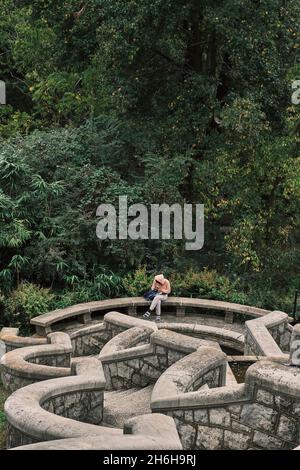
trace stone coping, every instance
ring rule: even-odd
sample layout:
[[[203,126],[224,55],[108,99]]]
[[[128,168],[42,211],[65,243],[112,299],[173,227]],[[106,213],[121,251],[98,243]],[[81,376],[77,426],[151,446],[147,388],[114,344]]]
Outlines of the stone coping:
[[[223,407],[226,405],[236,405],[248,402],[249,400],[245,393],[245,384],[236,384],[234,385],[226,386],[210,389],[202,389],[198,391],[183,393],[161,399],[159,397],[151,399],[151,408],[153,412],[173,410],[180,410],[184,409],[188,410],[212,407]]]
[[[18,447],[12,450],[77,450],[80,448],[82,450],[173,450],[181,450],[182,446],[177,431],[174,421],[171,417],[156,413],[152,414],[144,415],[129,419],[125,422],[123,434],[118,434],[117,440],[115,435],[110,433],[110,428],[105,428],[108,432],[97,436],[63,439]]]
[[[154,349],[152,345],[145,344],[147,345],[143,345],[116,351],[105,354],[106,353],[101,351],[98,357],[100,361],[104,364],[108,362],[115,362],[127,360],[149,356],[154,354]]]
[[[180,387],[176,387],[176,375],[180,371],[176,371],[176,367],[181,362],[188,359],[189,355],[176,363],[164,372],[158,380],[153,390],[151,400],[151,407],[152,411],[161,411],[204,408],[213,407],[220,407],[253,401],[257,387],[265,388],[286,396],[300,399],[300,368],[290,367],[280,363],[279,358],[265,358],[256,362],[248,368],[245,378],[245,383],[216,388],[185,393],[180,390]]]
[[[47,344],[47,339],[42,337],[37,337],[33,336],[29,337],[25,337],[19,336],[19,328],[13,328],[3,327],[0,332],[0,340],[4,342],[6,346],[7,346],[13,349],[18,348],[37,345]]]
[[[116,311],[112,311],[104,315],[104,325],[108,323],[109,324],[113,325],[127,329],[138,326],[147,328],[153,331],[157,331],[158,329],[157,325],[153,322],[140,318],[132,317]]]
[[[159,331],[152,333],[150,340],[150,344],[164,347],[168,349],[172,349],[180,352],[189,353],[196,351],[199,347],[203,345],[203,340],[196,338],[189,337],[185,335],[166,329],[160,329]]]
[[[138,327],[135,327],[119,334],[108,342],[101,351],[98,357],[100,361],[104,363],[125,360],[129,360],[133,358],[143,357],[155,354],[155,348],[159,346],[187,354],[197,350],[197,349],[205,344],[209,344],[211,347],[220,348],[217,343],[196,338],[191,338],[175,332],[161,329],[151,333],[151,330]],[[136,340],[141,338],[146,339],[148,336],[151,343],[142,345],[134,346]],[[141,331],[144,333],[141,337]]]
[[[150,336],[153,332],[152,328],[136,326],[124,331],[120,333],[114,337],[104,345],[101,351],[101,355],[103,356],[116,353],[120,351],[134,347],[139,346],[141,342],[149,342]]]
[[[114,337],[104,345],[98,357],[103,363],[120,360],[127,358],[129,359],[133,358],[142,357],[153,354],[153,346],[150,344],[134,346],[140,338],[146,339],[148,337],[154,332],[158,331],[157,325],[149,321],[125,315],[118,312],[109,312],[104,317],[104,325],[106,329],[110,325],[126,329]]]
[[[169,323],[163,322],[157,326],[160,329],[166,329],[178,332],[186,335],[190,335],[198,337],[205,339],[210,339],[218,342],[222,345],[227,346],[231,346],[241,352],[245,351],[244,350],[244,343],[245,339],[243,334],[230,330],[223,328],[215,327],[198,324],[178,323],[180,322]]]
[[[119,436],[123,433],[120,429],[116,429],[80,422],[51,413],[43,409],[43,405],[48,399],[79,391],[103,391],[106,384],[102,367],[100,362],[95,358],[86,358],[75,365],[76,370],[79,375],[48,380],[32,384],[20,389],[15,392],[6,400],[4,408],[5,413],[8,423],[16,429],[37,441],[80,437],[99,436]]]
[[[75,339],[86,335],[89,335],[104,331],[106,329],[106,325],[103,323],[97,323],[99,324],[95,324],[84,326],[81,328],[69,334],[71,339]]]
[[[150,305],[143,297],[129,297],[127,298],[121,298],[104,300],[78,304],[64,309],[58,309],[31,319],[31,324],[44,328],[49,327],[53,324],[67,319],[93,313],[93,312],[107,310],[112,310],[125,307],[131,307],[133,308]],[[225,312],[229,312],[247,315],[254,317],[260,317],[270,312],[267,310],[245,305],[221,301],[195,298],[175,297],[170,296],[164,303],[165,306],[184,307],[184,308],[191,307],[206,309],[221,310]]]
[[[250,355],[246,356],[242,355],[227,355],[227,361],[228,363],[233,362],[238,363],[253,362],[253,363],[257,361],[265,358],[264,356],[260,356]]]
[[[254,342],[259,345],[259,347],[264,355],[267,356],[282,355],[282,351],[268,330],[273,327],[277,326],[281,324],[286,323],[289,328],[292,329],[290,325],[288,325],[288,316],[285,312],[275,311],[260,319],[248,320],[245,324],[247,332],[251,337]]]
[[[296,367],[288,366],[282,363],[279,358],[265,358],[249,367],[246,373],[246,377],[245,384],[248,394],[253,393],[254,387],[258,386],[270,388],[270,382],[272,385],[271,389],[275,392],[299,399],[300,399],[300,368]]]
[[[72,345],[69,337],[66,333],[58,332],[57,333],[48,334],[47,341],[51,344],[46,344],[15,349],[5,354],[1,359],[0,363],[3,368],[16,376],[28,378],[34,380],[44,380],[48,378],[70,376],[70,368],[64,367],[58,367],[39,364],[30,362],[30,359],[42,358],[49,356],[55,356],[63,354],[72,354]]]
[[[288,322],[289,321],[289,317],[285,312],[279,311],[272,311],[267,315],[258,319],[254,319],[257,321],[259,320],[259,323],[263,325],[267,328],[271,328],[277,326],[286,321]],[[252,322],[255,320],[248,320],[248,322]]]
[[[201,346],[198,350],[184,357],[168,368],[160,377],[157,381],[154,387],[151,398],[151,409],[154,410],[167,407],[180,407],[182,398],[188,397],[195,393],[205,393],[203,392],[186,392],[192,383],[209,372],[219,367],[223,368],[223,374],[222,381],[225,385],[226,364],[226,354],[217,349],[205,346]]]

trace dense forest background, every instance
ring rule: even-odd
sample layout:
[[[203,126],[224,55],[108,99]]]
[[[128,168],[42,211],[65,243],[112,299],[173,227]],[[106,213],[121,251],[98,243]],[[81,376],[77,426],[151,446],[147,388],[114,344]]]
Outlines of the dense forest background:
[[[300,107],[291,103],[292,81],[300,78],[299,54],[300,40],[300,0],[101,0],[1,0],[0,23],[0,77],[7,85],[7,104],[0,107],[0,294],[1,323],[26,324],[27,318],[52,308],[110,296],[139,294],[147,287],[153,272],[162,271],[171,278],[174,293],[229,300],[275,309],[291,310],[294,292],[300,285],[300,157],[299,153]],[[119,195],[127,195],[130,203],[201,203],[205,205],[205,245],[199,252],[186,252],[182,241],[101,241],[96,238],[96,207],[103,202],[117,203]]]

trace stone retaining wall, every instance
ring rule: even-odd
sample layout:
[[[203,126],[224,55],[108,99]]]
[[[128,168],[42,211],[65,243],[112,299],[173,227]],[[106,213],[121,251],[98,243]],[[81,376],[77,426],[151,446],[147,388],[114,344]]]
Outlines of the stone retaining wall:
[[[145,449],[173,449],[178,450],[182,448],[175,425],[174,420],[161,414],[140,416],[129,420],[125,423],[124,430],[100,426],[103,414],[103,395],[105,387],[105,380],[101,364],[97,359],[93,358],[76,359],[72,366],[75,376],[55,379],[33,384],[23,388],[12,394],[5,403],[5,412],[8,423],[8,432],[7,447],[29,450],[45,449],[49,450],[58,449]]]
[[[109,312],[104,316],[103,323],[84,327],[70,335],[72,343],[73,351],[74,356],[86,356],[99,354],[100,351],[107,342],[120,333],[134,327],[144,327],[148,328],[152,331],[157,331],[157,326],[149,321],[125,315],[118,312]]]
[[[144,327],[152,329],[153,332],[159,329],[166,329],[196,338],[218,342],[220,345],[234,349],[240,352],[244,352],[244,336],[240,333],[222,328],[194,324],[178,323],[162,323],[157,326],[153,323],[139,318],[127,316],[118,312],[110,312],[104,316],[103,323],[83,327],[77,331],[70,334],[72,343],[74,356],[86,356],[98,354],[108,341],[120,333],[134,327]]]
[[[49,334],[47,338],[48,344],[15,349],[7,353],[2,357],[0,362],[2,382],[6,390],[14,391],[20,388],[38,381],[46,380],[50,378],[67,376],[71,374],[71,360],[72,348],[70,339],[68,334],[58,332]]]
[[[209,326],[198,324],[176,323],[162,323],[157,327],[161,328],[166,329],[187,335],[192,337],[214,341],[215,341],[222,346],[237,350],[238,351],[244,353],[244,335],[240,333],[223,328]]]
[[[71,333],[70,335],[73,351],[74,356],[87,356],[99,354],[99,352],[107,341],[108,341],[109,337],[104,323],[100,323],[84,327],[75,332]]]
[[[144,387],[155,382],[166,369],[183,357],[192,352],[197,350],[200,346],[214,344],[214,348],[219,348],[219,344],[199,339],[192,338],[167,330],[160,330],[152,333],[147,326],[142,328],[132,328],[131,330],[121,333],[104,347],[99,355],[99,359],[102,363],[107,383],[107,390],[127,389],[137,387]],[[150,343],[134,346],[137,338],[145,340],[148,334]],[[119,345],[127,345],[126,349],[120,348]]]
[[[3,327],[0,332],[0,339],[5,345],[5,351],[3,352],[8,352],[13,350],[17,348],[21,348],[30,346],[34,346],[38,345],[47,344],[47,338],[37,337],[34,336],[30,337],[25,337],[19,336],[19,328],[11,328]]]
[[[293,328],[288,323],[289,318],[287,314],[277,311],[275,311],[265,316],[258,319],[250,320],[245,323],[246,330],[245,335],[245,354],[248,355],[269,356],[280,355],[284,352],[288,352]]]
[[[103,434],[103,429],[99,426],[92,425],[101,423],[103,408],[103,393],[105,386],[105,381],[100,361],[93,358],[85,358],[83,363],[79,360],[73,364],[75,376],[49,380],[27,386],[13,393],[7,400],[5,404],[5,413],[8,423],[8,434],[7,447],[9,448],[36,442],[73,437]],[[119,434],[118,430],[111,429],[111,434]]]
[[[289,343],[293,329],[288,322],[288,316],[282,312],[273,312],[261,318],[246,322],[245,353],[260,359],[247,370],[244,384],[237,385],[234,377],[226,382],[231,373],[226,358],[218,343],[243,351],[244,336],[232,331],[198,325],[172,323],[157,325],[151,322],[114,312],[107,313],[102,324],[91,324],[69,335],[57,332],[48,335],[46,344],[14,349],[3,356],[1,362],[2,379],[7,388],[14,390],[23,387],[11,395],[4,406],[8,424],[8,448],[28,444],[28,448],[56,448],[53,440],[59,441],[57,448],[66,448],[78,445],[78,438],[88,448],[127,448],[129,442],[120,429],[113,429],[100,426],[103,416],[103,390],[116,390],[143,387],[155,383],[151,399],[151,410],[157,416],[164,414],[169,423],[175,423],[183,445],[184,449],[292,449],[300,444],[300,368],[287,366]],[[172,448],[166,435],[164,447],[160,447],[158,436],[146,433],[137,439],[137,446],[141,446],[144,438],[148,448]],[[77,355],[88,355],[100,352],[98,358],[76,358],[71,360],[72,351]],[[2,331],[5,337],[18,337],[16,331]],[[299,338],[299,330],[295,327],[293,338]],[[123,444],[116,443],[115,436],[123,440]],[[74,442],[69,444],[64,440],[70,438]],[[144,432],[148,425],[143,421]],[[47,440],[45,444],[33,444]],[[259,360],[266,355],[269,359]]]
[[[126,307],[129,315],[136,316],[138,307],[146,307],[150,304],[142,297],[130,297],[128,298],[120,298],[84,303],[53,311],[31,319],[31,324],[35,325],[37,334],[41,336],[45,336],[52,331],[53,325],[71,319],[76,319],[81,323],[85,324],[91,321],[93,313],[98,313],[102,311],[110,311]],[[235,314],[239,314],[256,318],[266,315],[269,311],[255,307],[228,302],[206,299],[178,297],[170,296],[163,304],[162,309],[171,307],[174,312],[176,311],[176,316],[184,316],[186,309],[197,309],[217,311],[223,311],[225,315],[225,321],[231,323]]]
[[[153,412],[162,412],[174,418],[184,449],[233,449],[237,450],[256,449],[291,449],[300,444],[300,369],[285,366],[279,363],[268,360],[259,361],[248,369],[246,376],[245,384],[228,387],[224,387],[190,393],[177,386],[173,379],[177,376],[177,368],[180,367],[180,374],[187,366],[188,357],[175,364],[161,376],[154,388],[151,401],[151,408]],[[201,355],[198,363],[201,367]]]
[[[125,422],[123,431],[116,435],[111,433],[111,428],[103,428],[102,434],[96,437],[90,436],[91,437],[84,436],[77,438],[62,439],[23,446],[13,450],[76,450],[80,449],[89,450],[105,450],[109,451],[116,450],[130,450],[128,451],[149,449],[158,450],[181,450],[182,446],[173,419],[161,414],[148,414],[129,419]]]

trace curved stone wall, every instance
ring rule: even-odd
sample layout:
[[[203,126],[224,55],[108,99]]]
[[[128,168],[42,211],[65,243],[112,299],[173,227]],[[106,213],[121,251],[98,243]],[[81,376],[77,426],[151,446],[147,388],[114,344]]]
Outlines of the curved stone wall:
[[[53,326],[60,322],[72,319],[76,319],[82,323],[86,323],[90,322],[92,313],[113,310],[121,308],[126,308],[129,315],[136,316],[138,307],[145,307],[150,304],[142,297],[132,297],[128,298],[123,298],[92,302],[76,305],[44,314],[32,319],[30,324],[35,325],[38,335],[44,336],[52,331]],[[170,307],[176,310],[176,316],[184,316],[187,308],[206,310],[220,311],[224,312],[225,317],[225,321],[232,323],[234,314],[253,317],[255,318],[263,316],[269,313],[269,311],[262,309],[250,306],[221,301],[195,298],[175,297],[170,296],[163,304],[163,309]]]
[[[192,360],[187,356],[165,372],[156,383],[151,397],[151,408],[153,412],[162,412],[174,418],[184,449],[293,449],[300,441],[300,369],[293,368],[268,360],[259,361],[248,369],[245,384],[197,391],[187,391],[186,382],[177,384],[173,377],[180,377],[184,369],[186,377],[190,375],[188,371],[196,367],[196,361]],[[202,359],[199,349],[197,358],[198,372],[201,376],[205,355]]]
[[[5,411],[8,422],[8,447],[45,448],[93,448],[125,449],[130,448],[180,448],[177,431],[184,449],[292,449],[300,444],[300,368],[289,366],[289,345],[292,334],[294,339],[299,337],[299,329],[290,327],[288,316],[282,312],[275,312],[247,322],[245,335],[226,329],[183,323],[166,323],[158,324],[116,312],[111,312],[105,315],[102,323],[91,323],[67,334],[59,332],[49,334],[47,338],[32,338],[43,342],[36,345],[20,348],[16,346],[17,330],[2,331],[2,336],[15,348],[2,356],[1,367],[3,381],[10,390],[16,390],[5,403]],[[141,409],[140,414],[149,410],[150,395],[152,415],[139,416],[128,421],[122,419],[117,426],[125,425],[124,430],[103,426],[105,404],[104,395],[135,390],[148,386],[147,406]],[[235,361],[247,363],[247,370],[244,383],[238,384],[229,365]],[[245,356],[225,356],[219,345],[242,352],[245,344]],[[165,434],[158,440],[160,422]],[[112,400],[108,410],[114,410]],[[171,441],[165,429],[170,429]]]
[[[101,364],[96,358],[86,358],[75,362],[73,368],[76,376],[50,380],[30,385],[19,390],[10,396],[5,405],[5,412],[8,422],[8,448],[23,446],[28,449],[69,449],[77,445],[77,448],[100,448],[117,449],[130,448],[139,449],[143,448],[164,449],[182,449],[174,423],[171,418],[163,416],[142,416],[128,421],[125,426],[123,435],[122,430],[100,426],[103,413],[103,394],[105,387],[105,380]],[[29,445],[43,440],[44,444],[34,445]]]
[[[274,311],[268,315],[259,319],[250,320],[245,323],[246,330],[245,337],[245,354],[251,355],[272,356],[281,355],[289,350],[290,341],[293,329],[289,323],[289,318],[287,314],[278,311]]]
[[[179,333],[197,338],[206,340],[215,341],[222,346],[234,349],[240,352],[244,352],[244,343],[245,339],[243,334],[233,331],[222,328],[215,327],[203,325],[182,323],[161,323],[158,328],[162,328],[174,331]]]
[[[164,415],[156,414],[148,414],[129,419],[124,426],[123,433],[113,434],[111,428],[104,428],[102,434],[96,437],[90,436],[89,437],[83,436],[79,438],[71,438],[45,442],[19,447],[13,450],[76,450],[80,449],[87,450],[131,450],[129,451],[150,449],[157,450],[181,450],[182,446],[174,422],[174,420]]]
[[[36,442],[85,436],[102,435],[107,430],[93,424],[101,423],[103,404],[103,393],[105,386],[105,381],[100,362],[92,358],[86,358],[84,362],[74,363],[75,376],[49,380],[32,384],[18,390],[9,397],[5,404],[5,413],[8,423],[8,448]],[[120,434],[120,431],[112,429],[111,434]]]
[[[120,334],[109,342],[102,350],[98,358],[102,362],[107,383],[107,390],[127,389],[137,387],[144,387],[156,381],[164,371],[174,363],[191,352],[195,351],[201,346],[214,343],[208,341],[194,338],[190,338],[172,331],[162,329],[154,332],[148,329],[142,329],[137,327]],[[141,339],[146,340],[148,334],[149,343],[135,346],[136,342]],[[219,345],[215,342],[214,347],[219,349]]]
[[[34,346],[38,345],[47,344],[47,339],[40,337],[25,337],[19,336],[19,328],[11,328],[3,327],[0,332],[0,339],[5,345],[5,352],[8,352],[17,348],[21,348],[30,346]]]
[[[108,312],[103,319],[103,323],[86,326],[70,334],[70,338],[71,338],[74,356],[81,356],[99,354],[100,350],[114,337],[123,332],[135,327],[139,327],[149,329],[152,331],[157,331],[157,327],[154,323],[138,318],[132,317],[116,312]]]
[[[72,346],[68,334],[56,332],[48,335],[47,340],[49,344],[33,346],[15,349],[7,353],[2,357],[0,362],[1,366],[1,377],[3,385],[7,390],[14,391],[29,384],[39,381],[47,380],[51,378],[68,376],[71,372],[71,362]]]
[[[95,355],[99,353],[99,352],[109,339],[109,336],[106,330],[106,326],[103,322],[99,324],[94,324],[80,328],[79,330],[71,333],[70,335],[74,356],[86,356]]]

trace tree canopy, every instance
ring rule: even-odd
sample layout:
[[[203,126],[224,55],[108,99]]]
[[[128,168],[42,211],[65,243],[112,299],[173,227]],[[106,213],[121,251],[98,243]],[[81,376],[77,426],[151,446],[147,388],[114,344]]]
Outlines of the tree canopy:
[[[52,0],[2,0],[0,19],[0,78],[7,84],[7,105],[0,107],[0,275],[4,289],[11,290],[23,280],[61,289],[73,281],[92,282],[104,267],[121,276],[144,265],[150,270],[161,269],[179,272],[191,269],[199,272],[206,267],[239,282],[240,289],[253,295],[252,301],[269,306],[277,292],[288,292],[299,284],[300,240],[300,161],[299,157],[300,107],[291,103],[292,81],[300,78],[299,54],[300,40],[300,5],[298,0],[136,0],[72,0],[60,2]],[[201,203],[205,205],[205,246],[200,252],[187,253],[180,241],[132,241],[100,242],[95,236],[97,205],[103,202],[116,202],[119,195],[125,195],[133,202],[158,203]]]

